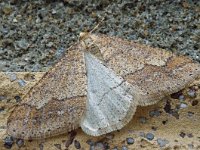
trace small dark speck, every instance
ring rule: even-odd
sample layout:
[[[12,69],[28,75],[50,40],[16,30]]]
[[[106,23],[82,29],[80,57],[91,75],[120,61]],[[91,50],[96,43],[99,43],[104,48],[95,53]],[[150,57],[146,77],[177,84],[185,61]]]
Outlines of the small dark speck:
[[[167,101],[165,105],[164,109],[166,113],[171,113],[171,105],[169,101]]]
[[[74,140],[74,145],[76,149],[80,149],[81,147],[80,142],[76,140]]]
[[[75,131],[71,131],[70,133],[69,131],[69,138],[65,143],[65,147],[67,148],[72,144],[75,137],[77,133]]]
[[[0,112],[1,112],[5,110],[5,107],[1,106],[3,107],[0,107]]]
[[[157,127],[152,126],[151,130],[152,129],[154,131],[158,130],[157,129]]]
[[[7,136],[4,140],[4,147],[8,148],[6,149],[11,149],[14,142],[14,140],[12,136]]]
[[[21,101],[21,97],[17,95],[17,96],[14,97],[16,101],[16,102],[20,102]]]
[[[162,121],[163,125],[165,125],[168,121],[169,120],[166,120]]]
[[[34,140],[30,137],[28,140],[28,142],[32,142]]]
[[[184,138],[186,134],[183,132],[182,131],[179,135],[183,138]]]
[[[176,139],[173,141],[178,143],[178,140]]]
[[[46,130],[49,132],[52,130],[50,129]]]
[[[179,99],[180,96],[183,95],[182,91],[179,91],[179,92],[171,94],[171,98],[175,99]]]
[[[192,102],[192,106],[194,106],[198,105],[198,101],[197,100],[193,100]]]

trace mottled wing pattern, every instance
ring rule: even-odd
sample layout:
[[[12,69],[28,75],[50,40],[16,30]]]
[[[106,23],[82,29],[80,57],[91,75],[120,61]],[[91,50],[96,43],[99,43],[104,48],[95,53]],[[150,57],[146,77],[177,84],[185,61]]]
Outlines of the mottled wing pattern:
[[[137,99],[136,95],[132,95],[131,87],[126,81],[119,77],[115,75],[112,70],[109,69],[100,62],[96,57],[91,54],[86,52],[85,57],[87,72],[87,83],[88,87],[87,100],[87,110],[85,115],[82,120],[81,125],[83,131],[90,135],[97,136],[108,133],[115,130],[120,129],[130,121],[135,112],[137,105]]]
[[[29,92],[24,98],[22,103],[17,106],[11,114],[8,120],[8,133],[15,137],[20,138],[26,139],[43,138],[56,135],[67,132],[76,128],[80,126],[80,121],[82,116],[85,111],[86,107],[86,96],[87,92],[86,85],[86,75],[84,55],[83,51],[81,51],[79,46],[77,45],[69,49],[67,53],[60,62],[55,65],[51,70],[46,73],[43,77]]]
[[[148,46],[136,43],[132,41],[123,40],[119,38],[113,37],[109,37],[105,35],[101,35],[87,34],[88,38],[87,40],[98,48],[101,54],[102,58],[107,66],[111,69],[118,75],[125,79],[128,82],[132,84],[140,95],[139,105],[150,105],[155,103],[161,99],[165,96],[173,93],[178,91],[194,80],[198,76],[200,75],[200,64],[196,63],[187,57],[181,56],[177,56],[168,51],[156,48],[152,48]]]

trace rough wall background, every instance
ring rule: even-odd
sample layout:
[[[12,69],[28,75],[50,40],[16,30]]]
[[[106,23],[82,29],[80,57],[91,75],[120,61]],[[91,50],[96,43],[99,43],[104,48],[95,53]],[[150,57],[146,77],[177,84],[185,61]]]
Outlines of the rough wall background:
[[[14,0],[0,0],[0,71],[45,71],[60,58],[69,46],[77,40],[81,31],[90,31],[99,23],[102,18],[105,18],[102,24],[101,24],[96,32],[120,37],[137,41],[183,54],[187,55],[200,62],[200,40],[199,36],[200,30],[200,0],[190,0],[186,1],[176,0],[177,1],[169,0],[122,0],[100,0],[64,0],[66,1],[40,0],[29,1],[21,0],[22,1]]]

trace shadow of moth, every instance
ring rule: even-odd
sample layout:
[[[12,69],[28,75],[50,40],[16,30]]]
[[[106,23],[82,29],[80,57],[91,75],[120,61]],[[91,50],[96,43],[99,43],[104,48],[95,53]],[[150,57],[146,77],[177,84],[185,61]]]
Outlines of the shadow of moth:
[[[69,49],[63,58],[39,80],[39,81],[27,94],[23,99],[22,103],[16,106],[9,117],[7,123],[7,132],[14,137],[26,139],[36,139],[45,138],[68,132],[81,126],[82,130],[89,135],[97,136],[111,132],[122,128],[131,120],[136,110],[137,106],[144,106],[154,104],[166,96],[182,89],[200,75],[200,64],[187,57],[182,56],[178,56],[170,52],[156,48],[152,48],[148,46],[125,40],[115,37],[111,37],[104,35],[96,35],[88,33],[81,33],[81,40]]]

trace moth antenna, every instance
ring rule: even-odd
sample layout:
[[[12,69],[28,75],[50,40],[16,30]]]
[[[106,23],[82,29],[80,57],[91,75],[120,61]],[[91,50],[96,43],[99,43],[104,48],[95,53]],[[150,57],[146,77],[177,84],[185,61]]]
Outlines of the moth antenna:
[[[78,41],[80,42],[82,38],[86,36],[87,34],[88,36],[88,33],[90,34],[94,32],[96,30],[97,30],[100,25],[100,23],[101,25],[105,18],[104,16],[101,20],[90,32],[80,32]]]
[[[90,33],[94,32],[97,28],[98,30],[98,28],[100,25],[101,24],[102,24],[105,18],[104,16],[99,23],[88,33]]]

